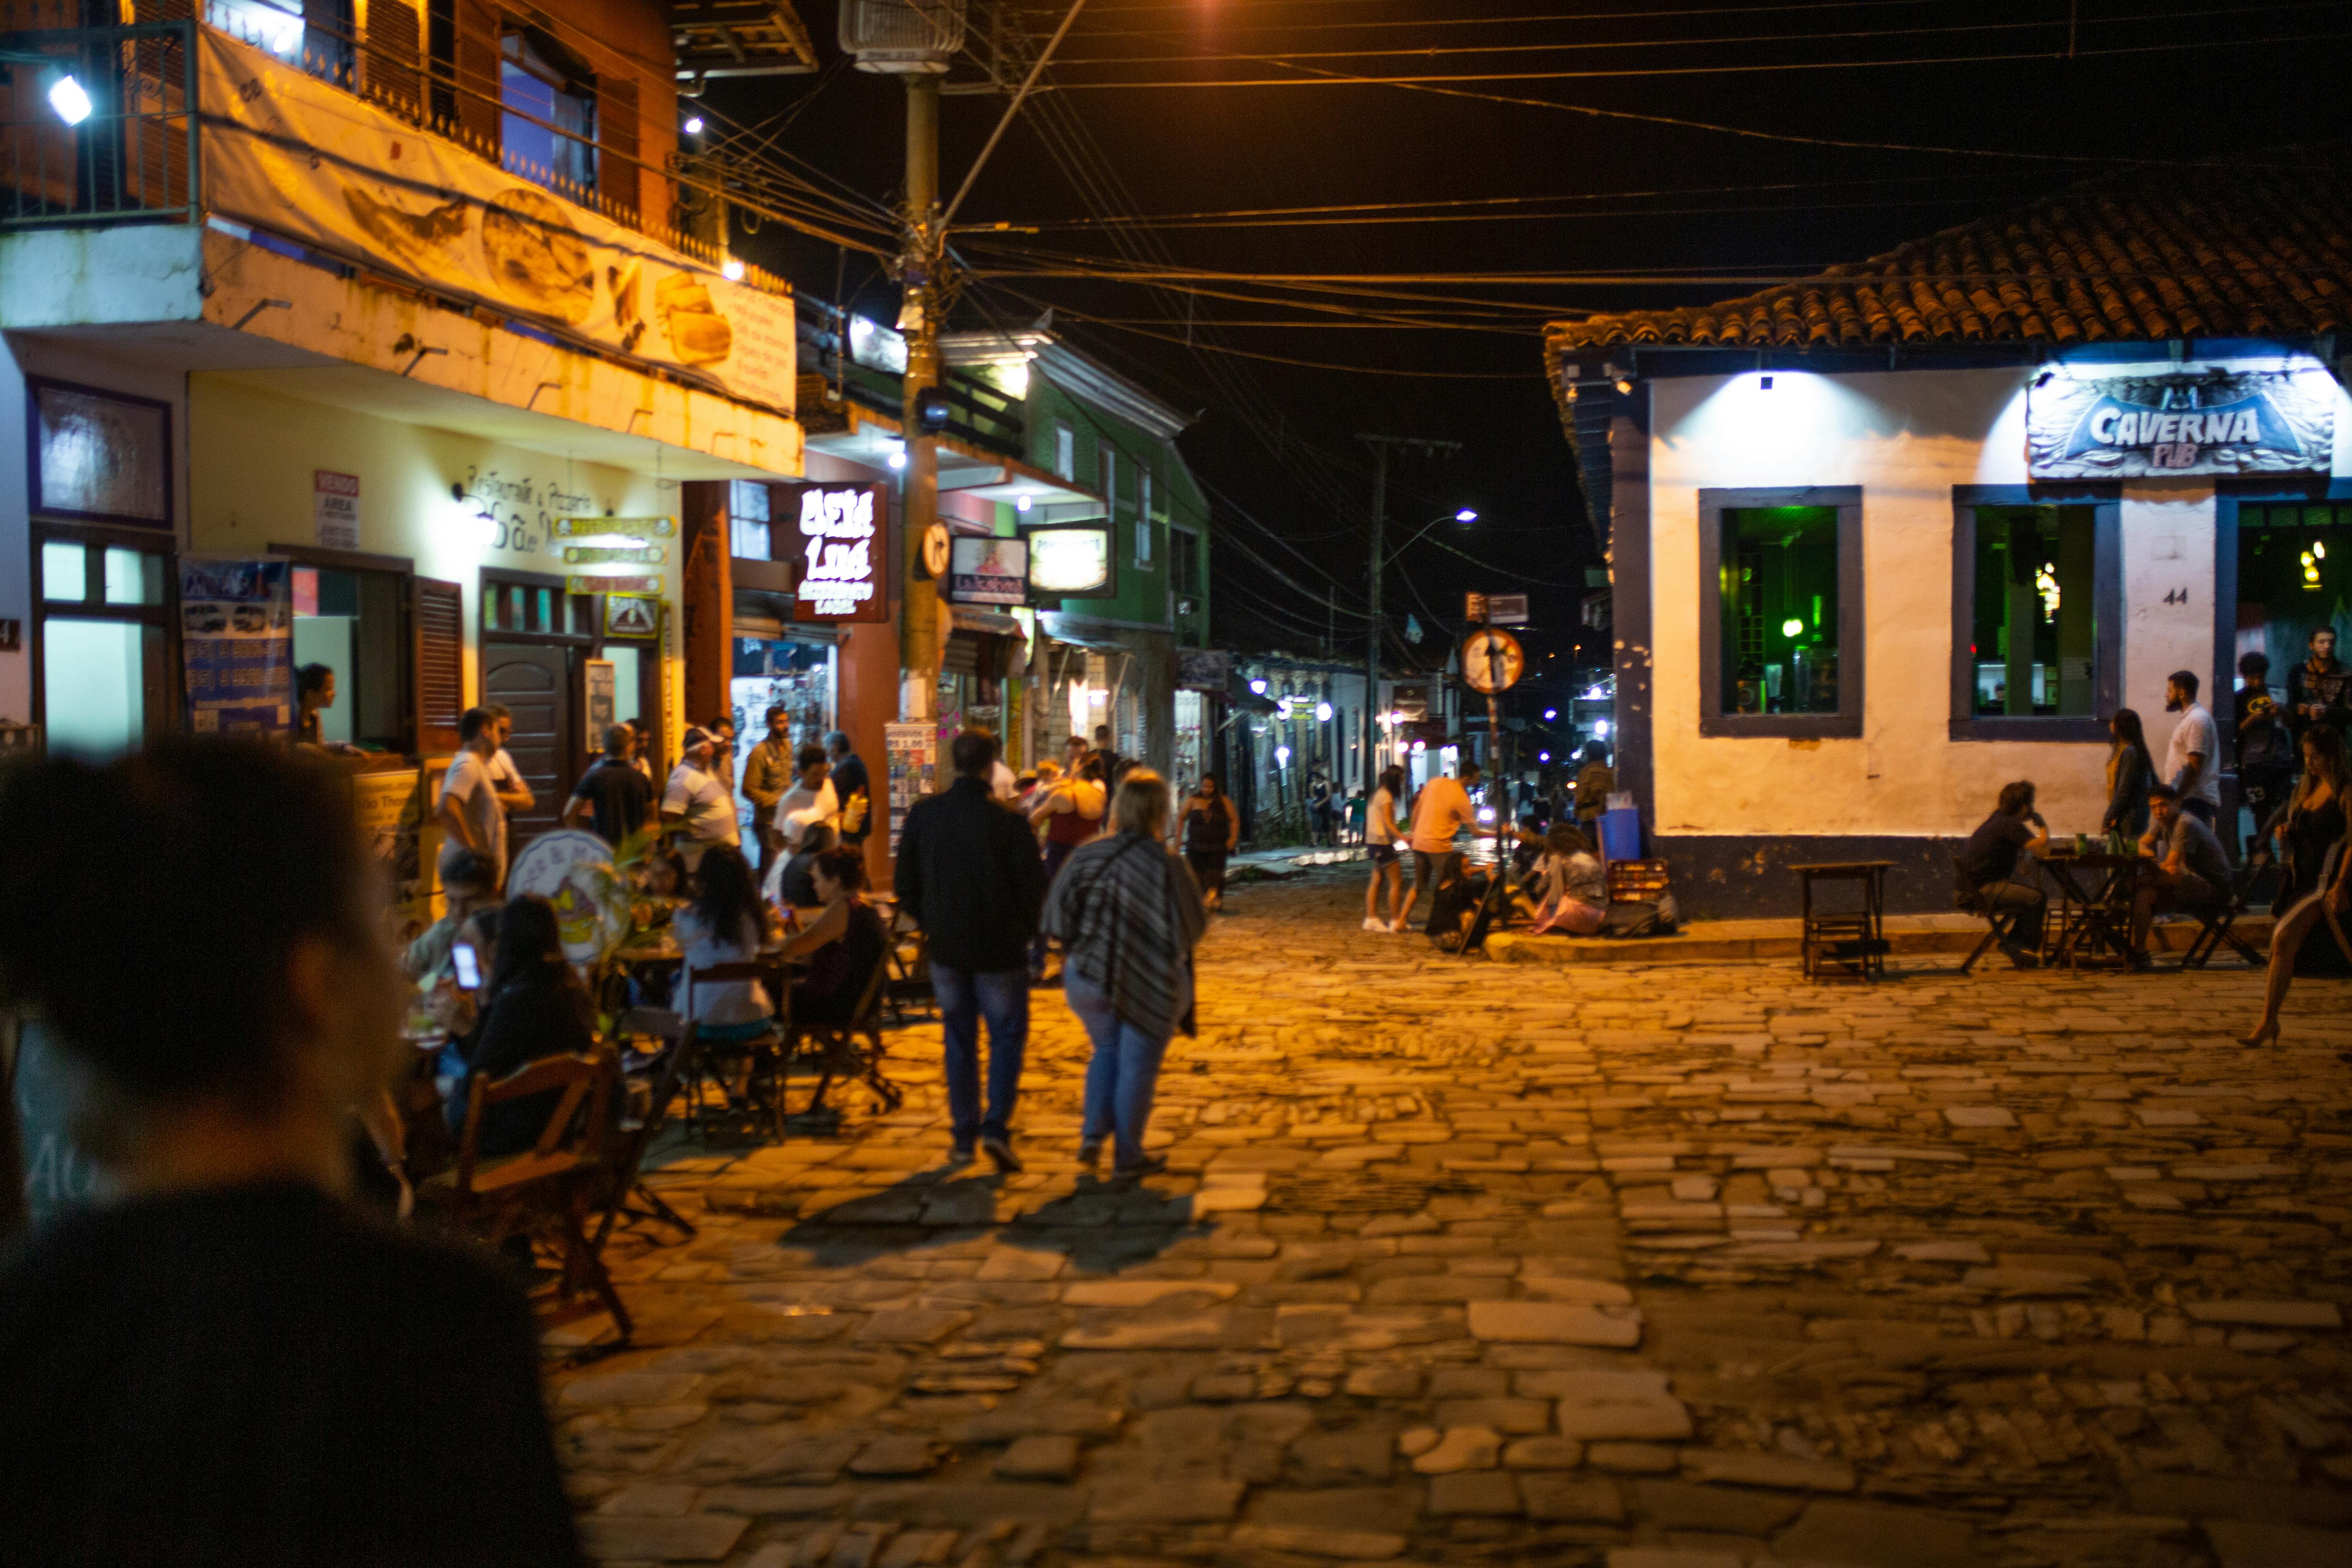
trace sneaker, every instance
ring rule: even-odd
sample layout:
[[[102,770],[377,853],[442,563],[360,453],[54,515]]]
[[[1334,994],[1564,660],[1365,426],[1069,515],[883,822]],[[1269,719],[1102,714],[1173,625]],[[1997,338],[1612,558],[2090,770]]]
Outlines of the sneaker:
[[[982,1137],[980,1146],[1002,1174],[1019,1173],[1025,1168],[1011,1148],[1007,1140],[1000,1137]]]
[[[1162,1172],[1167,1168],[1168,1161],[1163,1155],[1147,1155],[1134,1164],[1116,1166],[1113,1173],[1115,1180],[1133,1181]]]
[[[976,1157],[976,1147],[975,1143],[960,1142],[952,1144],[946,1162],[951,1166],[961,1166],[971,1164]]]
[[[1362,922],[1362,929],[1369,931],[1386,933],[1391,929],[1388,923],[1371,916],[1367,916]]]
[[[1090,1168],[1099,1164],[1105,1140],[1099,1137],[1082,1139],[1077,1156],[1080,1163]]]
[[[1403,918],[1400,918],[1387,925],[1386,929],[1391,934],[1410,934],[1410,928]]]

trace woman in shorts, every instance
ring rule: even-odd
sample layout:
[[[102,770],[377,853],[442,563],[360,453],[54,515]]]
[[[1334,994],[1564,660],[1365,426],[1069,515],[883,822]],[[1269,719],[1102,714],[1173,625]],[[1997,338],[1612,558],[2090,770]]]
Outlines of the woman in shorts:
[[[1396,816],[1403,794],[1404,781],[1402,768],[1391,766],[1382,773],[1367,807],[1364,830],[1370,869],[1363,929],[1388,934],[1401,929],[1404,902],[1399,843],[1403,836]],[[1387,888],[1386,909],[1391,912],[1383,914],[1382,887]]]

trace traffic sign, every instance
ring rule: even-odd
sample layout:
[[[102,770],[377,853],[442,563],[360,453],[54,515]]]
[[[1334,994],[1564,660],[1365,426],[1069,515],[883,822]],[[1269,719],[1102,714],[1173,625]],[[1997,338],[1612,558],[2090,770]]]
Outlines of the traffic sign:
[[[1529,618],[1528,595],[1522,594],[1509,595],[1491,595],[1487,596],[1488,623],[1492,625],[1525,625]]]
[[[1519,679],[1525,669],[1525,656],[1520,645],[1509,633],[1494,629],[1475,630],[1462,647],[1462,668],[1465,680],[1475,690],[1490,695],[1510,688]]]

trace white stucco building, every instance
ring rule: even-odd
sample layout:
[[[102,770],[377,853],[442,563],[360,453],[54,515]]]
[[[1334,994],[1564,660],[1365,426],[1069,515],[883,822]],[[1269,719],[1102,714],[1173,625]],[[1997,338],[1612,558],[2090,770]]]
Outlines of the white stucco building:
[[[2087,188],[1920,241],[1865,263],[1713,307],[1601,316],[1550,329],[1548,355],[1590,504],[1609,521],[1619,698],[1617,767],[1687,909],[1712,916],[1794,911],[1798,880],[1782,868],[1807,860],[1891,859],[1890,908],[1948,907],[1952,848],[1985,817],[2004,781],[2032,778],[2053,833],[2096,832],[2105,802],[2106,721],[2118,706],[2138,710],[2159,759],[2175,719],[2164,710],[2167,675],[2196,671],[2226,731],[2238,655],[2266,651],[2277,688],[2317,625],[2352,635],[2352,410],[2338,379],[2343,249],[2283,232],[2278,212],[2333,208],[2259,172],[2212,170]]]

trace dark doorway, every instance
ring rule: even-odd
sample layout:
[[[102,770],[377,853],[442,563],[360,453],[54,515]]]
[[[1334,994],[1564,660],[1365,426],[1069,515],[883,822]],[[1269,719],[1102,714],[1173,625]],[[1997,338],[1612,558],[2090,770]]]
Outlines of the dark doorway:
[[[509,821],[509,855],[517,852],[538,835],[554,828],[577,775],[580,749],[575,731],[572,696],[575,652],[571,647],[496,641],[482,647],[484,703],[503,704],[512,710],[514,729],[507,748],[536,800],[531,811],[514,814]]]

